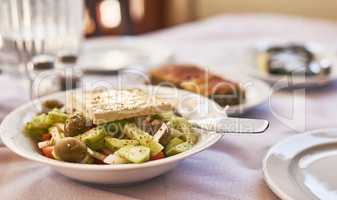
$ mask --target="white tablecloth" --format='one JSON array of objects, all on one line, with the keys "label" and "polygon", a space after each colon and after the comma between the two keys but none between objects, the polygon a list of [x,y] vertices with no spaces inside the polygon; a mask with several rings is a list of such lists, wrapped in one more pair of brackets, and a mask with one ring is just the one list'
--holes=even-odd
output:
[{"label": "white tablecloth", "polygon": [[[25,160],[15,155],[5,148],[0,148],[0,199],[82,199],[129,199],[133,198],[158,200],[165,199],[277,199],[264,182],[261,167],[261,163],[264,155],[271,146],[282,139],[302,131],[319,128],[336,127],[336,119],[337,107],[333,104],[337,101],[336,84],[332,84],[323,88],[300,91],[295,95],[290,91],[277,92],[272,95],[270,102],[251,111],[243,116],[268,119],[271,123],[271,127],[265,134],[253,136],[237,135],[227,135],[220,141],[209,149],[182,162],[177,168],[166,174],[148,181],[129,186],[117,187],[87,184],[81,183],[67,178],[40,164]],[[253,42],[265,37],[301,41],[311,41],[337,43],[337,25],[333,23],[280,16],[262,15],[234,15],[222,16],[205,21],[186,25],[142,36],[142,38],[156,42],[164,43],[175,50],[178,60],[191,62],[195,61],[217,66],[226,62],[223,58],[221,49],[216,49],[217,45],[209,44],[224,44],[228,42]],[[0,87],[2,91],[0,98],[0,117],[3,118],[5,114],[27,100],[13,88],[15,84],[9,83],[6,78],[0,76]],[[296,113],[303,113],[292,120],[295,100]]]}]

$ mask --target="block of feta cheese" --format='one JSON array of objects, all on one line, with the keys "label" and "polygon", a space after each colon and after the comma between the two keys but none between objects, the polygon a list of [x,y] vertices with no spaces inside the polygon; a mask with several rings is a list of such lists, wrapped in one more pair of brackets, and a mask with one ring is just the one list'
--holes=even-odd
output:
[{"label": "block of feta cheese", "polygon": [[125,119],[135,117],[141,116],[152,115],[173,110],[173,107],[170,103],[163,100],[157,96],[148,94],[142,90],[138,89],[128,89],[122,90],[108,89],[110,90],[94,91],[87,92],[79,91],[74,91],[67,94],[67,98],[66,107],[68,112],[72,112],[75,111],[83,113],[91,119],[92,119],[94,124],[100,124],[112,121]]}]

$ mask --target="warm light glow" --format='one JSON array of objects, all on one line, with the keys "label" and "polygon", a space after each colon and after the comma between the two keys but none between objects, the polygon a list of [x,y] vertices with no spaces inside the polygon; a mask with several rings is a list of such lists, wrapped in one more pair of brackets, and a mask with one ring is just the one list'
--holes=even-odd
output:
[{"label": "warm light glow", "polygon": [[120,4],[118,0],[105,0],[101,2],[99,6],[100,16],[100,22],[102,25],[103,26],[107,28],[113,28],[119,26],[121,22],[121,13]]},{"label": "warm light glow", "polygon": [[85,32],[86,34],[90,34],[94,32],[96,28],[95,26],[95,22],[93,20],[90,16],[88,10],[85,10],[85,16],[84,14],[85,18],[84,20],[85,28]]},{"label": "warm light glow", "polygon": [[139,21],[144,17],[145,11],[145,4],[144,0],[130,0],[130,7],[131,17],[135,20]]}]

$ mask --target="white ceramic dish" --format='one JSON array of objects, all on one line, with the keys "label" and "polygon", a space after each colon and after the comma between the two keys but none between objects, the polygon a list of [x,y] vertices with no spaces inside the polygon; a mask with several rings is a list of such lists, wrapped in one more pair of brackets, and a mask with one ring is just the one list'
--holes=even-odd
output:
[{"label": "white ceramic dish", "polygon": [[318,130],[293,136],[282,141],[270,149],[263,161],[263,169],[265,180],[269,186],[281,199],[288,200],[326,199],[337,199],[337,176],[335,172],[337,165],[337,129],[326,129],[324,130]]},{"label": "white ceramic dish", "polygon": [[115,72],[122,69],[127,68],[145,68],[162,64],[173,60],[173,54],[171,50],[164,46],[131,37],[104,37],[102,38],[86,40],[83,45],[80,56],[78,64],[85,72],[92,73],[104,73]]},{"label": "white ceramic dish", "polygon": [[256,57],[258,53],[267,47],[273,45],[282,44],[288,44],[292,42],[268,41],[263,41],[258,43],[253,47],[248,47],[249,51],[249,55],[243,55],[245,66],[241,65],[249,75],[263,80],[269,83],[274,84],[276,83],[280,86],[291,88],[292,87],[315,87],[329,84],[329,83],[337,80],[337,52],[335,47],[330,46],[321,44],[311,43],[298,43],[304,45],[311,51],[315,53],[318,58],[327,59],[332,63],[331,73],[327,76],[311,76],[313,77],[305,76],[282,76],[269,74],[261,71],[257,65]]},{"label": "white ceramic dish", "polygon": [[[63,175],[82,181],[96,183],[123,184],[141,181],[160,175],[175,167],[180,161],[209,147],[218,141],[222,136],[218,134],[202,134],[197,144],[189,151],[164,159],[148,162],[141,164],[107,165],[92,165],[68,163],[50,159],[41,155],[33,145],[30,139],[24,135],[21,131],[25,121],[29,120],[37,112],[37,108],[42,100],[47,99],[57,99],[64,102],[66,93],[57,93],[26,104],[18,108],[9,114],[3,121],[0,127],[0,135],[3,142],[10,150],[23,157],[30,160],[39,162],[51,167]],[[153,92],[176,105],[178,109],[181,113],[189,118],[194,118],[210,116],[220,116],[225,114],[218,110],[218,106],[206,98],[184,91],[178,90],[171,88],[166,88],[146,86],[138,86],[148,92]]]},{"label": "white ceramic dish", "polygon": [[226,79],[230,79],[238,83],[244,88],[246,93],[246,97],[245,102],[241,104],[228,107],[226,111],[228,115],[233,116],[237,116],[259,106],[268,101],[269,98],[272,93],[272,88],[266,83],[258,79],[249,77],[238,73],[237,71],[232,70],[228,70],[225,72],[216,72],[216,71],[213,73],[220,75],[224,74],[223,75]]}]

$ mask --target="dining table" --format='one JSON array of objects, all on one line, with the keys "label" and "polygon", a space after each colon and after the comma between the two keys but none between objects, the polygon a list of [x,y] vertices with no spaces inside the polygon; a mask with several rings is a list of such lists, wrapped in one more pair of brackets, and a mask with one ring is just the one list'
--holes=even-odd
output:
[{"label": "dining table", "polygon": [[[43,199],[79,199],[83,200],[96,199],[115,199],[121,200],[125,199],[170,200],[186,199],[201,200],[205,199],[256,200],[266,199],[267,200],[278,199],[270,189],[264,180],[262,165],[263,158],[270,147],[285,138],[311,130],[325,128],[336,127],[336,120],[337,106],[333,106],[337,99],[337,83],[331,83],[325,86],[308,88],[286,89],[275,89],[270,91],[269,99],[263,104],[239,116],[244,117],[263,119],[270,121],[270,127],[265,133],[256,135],[234,134],[225,134],[220,141],[204,151],[193,156],[181,162],[177,167],[165,174],[147,181],[121,186],[93,184],[81,182],[63,176],[45,165],[27,160],[18,156],[5,147],[0,147],[0,199],[30,200]],[[216,72],[229,68],[244,73],[227,59],[231,57],[228,47],[233,47],[233,55],[240,50],[234,48],[235,44],[250,44],[267,39],[301,42],[313,42],[332,45],[337,42],[337,23],[321,19],[313,19],[294,16],[263,13],[242,13],[221,15],[194,22],[188,23],[133,37],[143,41],[160,44],[172,50],[175,56],[175,62],[182,63],[196,63],[209,68]],[[29,100],[28,96],[23,95],[19,84],[8,76],[0,74],[0,121],[11,111]],[[228,78],[233,74],[227,73]]]}]

